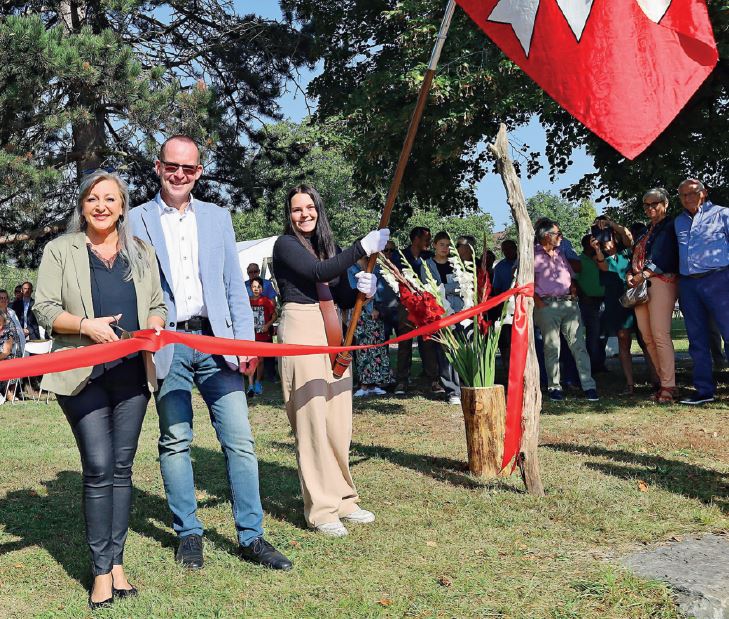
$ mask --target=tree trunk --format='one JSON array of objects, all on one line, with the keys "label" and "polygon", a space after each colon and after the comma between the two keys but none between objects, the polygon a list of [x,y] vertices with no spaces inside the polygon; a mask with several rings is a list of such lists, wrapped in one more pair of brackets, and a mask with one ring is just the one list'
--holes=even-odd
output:
[{"label": "tree trunk", "polygon": [[461,401],[465,424],[469,471],[475,475],[487,478],[494,478],[500,475],[504,448],[505,416],[505,399],[503,386],[495,385],[491,387],[475,388],[461,387]]},{"label": "tree trunk", "polygon": [[[522,437],[517,462],[529,494],[544,496],[544,491],[540,475],[538,456],[539,422],[542,401],[539,383],[539,371],[534,342],[533,299],[528,297],[526,304],[528,315],[528,329],[529,345],[524,378],[524,394],[522,418]],[[489,145],[490,152],[495,156],[498,170],[505,188],[509,205],[518,228],[518,243],[519,251],[517,279],[517,286],[525,285],[534,281],[534,230],[529,217],[519,179],[509,154],[509,145],[505,125],[501,123],[495,143]]]},{"label": "tree trunk", "polygon": [[[76,107],[82,107],[89,111],[90,117],[87,122],[77,121],[72,125],[73,151],[80,154],[76,162],[77,181],[81,179],[85,171],[98,168],[103,163],[106,146],[105,112],[98,99],[91,90],[83,88],[78,92],[70,94],[70,105]],[[89,11],[88,2],[77,0],[61,0],[59,7],[59,20],[66,33],[70,35],[77,34],[87,22]]]}]

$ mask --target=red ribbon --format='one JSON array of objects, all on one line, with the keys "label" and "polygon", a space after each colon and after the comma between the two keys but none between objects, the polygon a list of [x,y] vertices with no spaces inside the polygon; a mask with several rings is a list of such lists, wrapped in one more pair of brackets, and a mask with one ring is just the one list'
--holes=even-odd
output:
[{"label": "red ribbon", "polygon": [[521,438],[521,421],[524,372],[528,347],[527,315],[525,309],[525,296],[533,296],[533,283],[507,291],[475,306],[435,321],[380,344],[335,347],[286,344],[238,340],[163,330],[158,337],[152,329],[133,332],[133,338],[102,344],[94,344],[73,349],[3,361],[0,365],[0,381],[64,371],[106,363],[140,351],[155,352],[168,345],[182,344],[206,354],[270,357],[295,356],[317,354],[326,354],[367,349],[396,343],[422,336],[431,335],[440,329],[453,325],[482,313],[504,302],[512,296],[517,295],[512,330],[503,467],[507,465],[518,451]]}]

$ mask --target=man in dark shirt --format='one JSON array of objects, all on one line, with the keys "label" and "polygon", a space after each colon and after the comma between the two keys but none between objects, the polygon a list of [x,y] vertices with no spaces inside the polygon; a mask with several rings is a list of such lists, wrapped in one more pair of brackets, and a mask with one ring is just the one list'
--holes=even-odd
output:
[{"label": "man in dark shirt", "polygon": [[[410,231],[410,245],[401,254],[418,277],[422,271],[423,261],[431,257],[432,253],[428,250],[431,240],[431,232],[427,227],[417,226]],[[397,383],[394,393],[398,395],[404,395],[407,389],[412,363],[412,339],[398,343],[397,367],[396,376]],[[437,359],[431,342],[418,337],[418,346],[423,366],[423,371],[429,380],[432,393],[445,393],[438,379]],[[407,319],[407,310],[400,304],[398,316],[398,335],[408,332],[415,328]],[[401,271],[403,266],[401,255],[395,254],[392,261]]]},{"label": "man in dark shirt", "polygon": [[40,339],[40,331],[38,323],[32,309],[35,300],[32,298],[33,286],[30,282],[26,281],[21,286],[22,297],[13,302],[12,307],[20,322],[25,336],[27,340]]}]

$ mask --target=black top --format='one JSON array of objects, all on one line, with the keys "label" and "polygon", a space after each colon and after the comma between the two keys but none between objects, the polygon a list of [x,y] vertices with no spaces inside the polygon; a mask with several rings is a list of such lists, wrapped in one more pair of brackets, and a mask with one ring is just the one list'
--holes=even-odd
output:
[{"label": "black top", "polygon": [[453,273],[453,269],[452,265],[448,262],[442,264],[434,260],[433,261],[437,269],[442,283],[446,284],[447,280],[447,276]]},{"label": "black top", "polygon": [[351,288],[346,272],[349,267],[366,254],[358,240],[352,246],[343,250],[339,248],[336,256],[325,260],[318,260],[294,235],[281,235],[274,244],[272,265],[275,278],[279,288],[282,304],[289,302],[307,304],[319,303],[316,287],[316,282],[329,282],[334,301],[340,308],[347,309],[354,306],[356,299],[356,291]]},{"label": "black top", "polygon": [[[139,329],[136,289],[132,280],[126,281],[124,279],[128,266],[122,255],[118,254],[111,268],[88,247],[93,310],[95,318],[123,314],[118,324],[127,331],[135,331]],[[105,370],[120,364],[121,359],[104,364],[95,366],[90,378],[96,378]],[[135,353],[127,358],[137,357],[139,353]]]}]

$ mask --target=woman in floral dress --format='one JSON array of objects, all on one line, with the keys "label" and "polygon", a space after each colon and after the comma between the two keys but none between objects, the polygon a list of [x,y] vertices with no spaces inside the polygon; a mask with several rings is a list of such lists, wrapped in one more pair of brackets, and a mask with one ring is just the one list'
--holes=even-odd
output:
[{"label": "woman in floral dress", "polygon": [[[355,351],[355,369],[360,385],[359,389],[353,393],[353,397],[363,397],[373,395],[385,395],[386,391],[380,387],[391,382],[391,373],[388,347],[380,347],[371,349]],[[374,298],[364,305],[355,332],[356,343],[363,345],[381,343],[385,341],[385,328],[378,309],[381,287],[387,285],[379,275],[377,267],[374,272],[378,275],[378,292]],[[365,269],[368,259],[363,258],[350,268],[348,272],[351,285],[356,286],[355,274]]]}]

